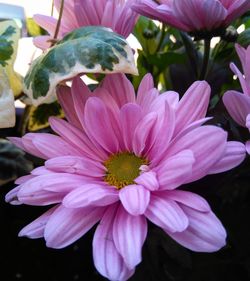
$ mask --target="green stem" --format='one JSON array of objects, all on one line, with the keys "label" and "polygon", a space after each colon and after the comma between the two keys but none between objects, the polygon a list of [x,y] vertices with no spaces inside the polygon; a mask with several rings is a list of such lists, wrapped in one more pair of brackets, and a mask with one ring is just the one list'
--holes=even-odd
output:
[{"label": "green stem", "polygon": [[200,80],[204,80],[206,77],[208,69],[210,54],[210,48],[211,40],[210,38],[208,39],[204,39],[204,54],[202,67],[201,72],[199,78]]},{"label": "green stem", "polygon": [[161,48],[165,38],[166,30],[166,25],[164,24],[163,23],[161,31],[161,35],[158,46],[157,47],[155,53],[159,52]]},{"label": "green stem", "polygon": [[51,14],[52,17],[54,14],[54,0],[52,0]]},{"label": "green stem", "polygon": [[56,40],[58,36],[59,31],[61,23],[62,16],[63,14],[64,4],[64,0],[61,0],[61,4],[59,13],[59,17],[57,23],[56,28],[53,39]]}]

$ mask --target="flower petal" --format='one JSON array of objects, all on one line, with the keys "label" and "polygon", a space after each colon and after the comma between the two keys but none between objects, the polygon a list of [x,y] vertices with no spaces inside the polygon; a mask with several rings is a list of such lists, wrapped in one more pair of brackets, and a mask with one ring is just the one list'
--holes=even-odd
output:
[{"label": "flower petal", "polygon": [[193,163],[194,165],[195,159],[192,150],[184,150],[174,155],[173,156],[168,158],[164,161],[157,167],[155,169],[157,173],[161,191],[162,190],[166,189],[169,190],[174,189],[186,182],[186,181],[190,176],[192,173]]},{"label": "flower petal", "polygon": [[120,111],[120,121],[122,134],[122,138],[124,143],[125,148],[129,151],[133,150],[132,149],[132,141],[134,136],[135,130],[138,124],[142,118],[142,112],[141,107],[135,104],[130,103],[123,106]]},{"label": "flower petal", "polygon": [[55,172],[59,172],[75,174],[93,177],[103,177],[105,174],[105,169],[103,165],[99,162],[90,160],[90,159],[82,157],[74,156],[60,156],[62,157],[57,157],[50,159],[45,162],[45,167]]},{"label": "flower petal", "polygon": [[237,166],[244,161],[244,160],[246,156],[246,150],[245,145],[239,142],[231,141],[226,143],[228,144],[227,145],[226,150],[223,157],[210,169],[209,174],[214,174],[223,172],[231,169]]},{"label": "flower petal", "polygon": [[235,91],[228,91],[224,94],[223,99],[224,105],[226,106],[227,110],[233,119],[240,125],[244,127],[245,127],[247,114],[248,115],[250,112],[250,97],[248,96]]},{"label": "flower petal", "polygon": [[121,189],[119,193],[119,196],[122,203],[127,212],[134,216],[136,216],[144,214],[145,210],[146,210],[150,200],[150,192],[142,186],[140,185],[130,185]]},{"label": "flower petal", "polygon": [[227,133],[220,128],[213,126],[203,126],[193,130],[187,134],[173,141],[172,146],[168,150],[168,157],[177,153],[183,150],[187,149],[192,151],[194,155],[195,161],[193,164],[192,173],[189,179],[187,179],[187,182],[191,182],[201,178],[205,176],[216,162],[222,158],[226,149],[227,141]]},{"label": "flower petal", "polygon": [[140,263],[142,259],[141,254],[143,245],[147,235],[147,224],[146,220],[144,216],[132,216],[125,211],[122,205],[120,205],[117,212],[114,222],[113,227],[113,237],[116,248],[123,258],[128,268],[132,269]]},{"label": "flower petal", "polygon": [[19,233],[18,236],[21,237],[27,237],[32,239],[41,238],[44,236],[44,230],[47,223],[49,219],[54,212],[58,207],[56,206],[50,209],[42,215],[28,225],[23,228]]},{"label": "flower petal", "polygon": [[159,187],[159,185],[157,177],[155,172],[151,171],[147,172],[144,172],[138,177],[134,180],[137,184],[141,185],[147,189],[151,191],[157,190]]},{"label": "flower petal", "polygon": [[103,214],[103,208],[80,208],[74,209],[66,208],[61,205],[56,210],[51,216],[48,221],[45,228],[44,235],[46,242],[47,247],[58,249],[63,248],[73,243],[81,237],[95,225],[99,221]]},{"label": "flower petal", "polygon": [[146,212],[145,215],[147,218],[155,224],[164,229],[166,229],[171,232],[180,232],[185,230],[188,226],[188,219],[187,217],[180,206],[174,201],[165,197],[161,197],[164,196],[164,192],[158,192],[157,195],[151,195],[151,199]]},{"label": "flower petal", "polygon": [[175,135],[186,127],[191,123],[205,117],[209,103],[211,89],[208,83],[204,81],[197,81],[192,84],[186,92],[180,101],[177,107],[176,112],[176,116]]},{"label": "flower petal", "polygon": [[117,103],[118,106],[121,107],[125,104],[130,103],[135,103],[135,94],[134,89],[130,81],[127,79],[125,74],[109,74],[111,75],[107,75],[103,81],[102,87],[105,88],[114,99]]},{"label": "flower petal", "polygon": [[211,212],[203,213],[205,212],[199,212],[193,209],[183,206],[183,209],[188,217],[189,221],[189,225],[187,229],[182,232],[171,233],[168,231],[166,231],[172,238],[185,247],[193,251],[200,252],[212,252],[217,251],[221,248],[226,245],[226,233],[224,228],[221,223],[215,215]]},{"label": "flower petal", "polygon": [[205,199],[198,195],[197,194],[186,191],[180,190],[175,190],[171,191],[166,191],[165,194],[166,198],[168,198],[172,200],[194,209],[201,212],[208,212],[211,210],[209,205]]},{"label": "flower petal", "polygon": [[112,204],[119,200],[119,198],[118,193],[116,189],[109,186],[102,186],[99,184],[86,184],[70,192],[63,200],[63,204],[65,207],[72,208],[76,208],[92,206],[104,206]]},{"label": "flower petal", "polygon": [[128,280],[130,276],[134,273],[134,270],[129,270],[120,254],[118,252],[114,243],[113,236],[113,223],[117,210],[117,205],[112,205],[106,210],[95,232],[93,240],[93,254],[94,262],[95,266],[99,273],[107,278],[112,281],[123,281]]},{"label": "flower petal", "polygon": [[112,124],[111,119],[110,113],[104,103],[100,99],[95,97],[90,97],[86,103],[85,110],[85,116],[84,116],[86,132],[91,139],[106,150],[106,151],[114,153],[118,151],[119,147],[118,140],[111,125]]}]

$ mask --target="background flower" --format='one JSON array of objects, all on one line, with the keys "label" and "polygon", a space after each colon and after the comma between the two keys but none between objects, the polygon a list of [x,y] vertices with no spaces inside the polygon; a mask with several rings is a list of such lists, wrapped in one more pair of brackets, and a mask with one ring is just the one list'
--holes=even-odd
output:
[{"label": "background flower", "polygon": [[[249,129],[250,131],[250,65],[249,61],[250,57],[250,46],[246,49],[237,44],[236,45],[236,50],[240,58],[243,68],[244,76],[233,62],[230,66],[232,70],[239,79],[243,92],[243,94],[237,91],[231,90],[226,92],[223,97],[223,102],[232,118],[240,125]],[[250,140],[246,144],[247,151],[250,155]]]},{"label": "background flower", "polygon": [[[65,0],[63,14],[58,36],[59,40],[67,33],[72,31],[77,28],[85,26],[100,25],[111,28],[113,31],[127,38],[132,31],[137,19],[137,13],[131,10],[131,5],[135,0]],[[34,42],[37,47],[44,49],[50,47],[51,43],[47,42],[49,40],[53,38],[57,23],[57,18],[37,14],[34,16],[34,20],[49,33],[49,36],[40,36],[35,38]],[[61,0],[55,0],[55,7],[59,12],[61,4]]]},{"label": "background flower", "polygon": [[151,18],[156,19],[182,30],[189,32],[202,31],[210,31],[219,28],[225,28],[234,20],[250,9],[250,4],[248,0],[240,0],[242,1],[234,0],[159,0],[155,1],[151,0],[137,0],[133,7],[134,10],[143,15]]},{"label": "background flower", "polygon": [[195,82],[187,91],[180,101],[177,93],[172,91],[161,94],[153,87],[153,81],[150,75],[145,76],[141,83],[136,97],[133,87],[123,74],[108,75],[101,85],[92,93],[79,78],[74,79],[72,88],[62,86],[59,91],[59,100],[64,109],[68,122],[55,118],[50,119],[51,128],[59,135],[40,133],[26,135],[22,138],[11,138],[14,143],[28,152],[46,160],[45,165],[34,170],[27,176],[17,179],[18,186],[7,194],[6,201],[15,204],[24,204],[41,206],[55,204],[55,206],[22,230],[19,235],[34,238],[44,237],[48,247],[61,248],[68,246],[82,236],[100,220],[93,239],[93,255],[96,268],[104,276],[112,280],[127,280],[134,272],[135,267],[141,262],[141,249],[147,235],[147,219],[163,229],[170,236],[185,247],[195,251],[214,252],[225,245],[226,233],[222,225],[203,198],[193,193],[176,189],[182,185],[195,181],[209,174],[223,172],[240,164],[245,158],[245,146],[238,142],[227,142],[227,133],[219,127],[203,125],[210,118],[205,118],[210,96],[210,87],[205,81]]}]

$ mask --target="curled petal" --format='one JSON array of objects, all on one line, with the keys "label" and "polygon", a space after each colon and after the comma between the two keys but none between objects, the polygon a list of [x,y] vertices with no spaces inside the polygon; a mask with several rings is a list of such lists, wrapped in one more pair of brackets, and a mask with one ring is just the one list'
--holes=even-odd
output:
[{"label": "curled petal", "polygon": [[146,210],[149,203],[150,197],[150,192],[142,186],[140,185],[130,185],[121,189],[119,193],[119,196],[122,203],[127,212],[134,216],[136,216],[144,214],[145,210]]},{"label": "curled petal", "polygon": [[189,220],[189,225],[187,229],[182,232],[173,233],[166,231],[172,238],[185,247],[193,251],[200,252],[212,252],[217,251],[223,247],[226,243],[226,232],[220,221],[218,219],[212,212],[205,212],[207,213],[197,211],[193,209],[182,206]]},{"label": "curled petal", "polygon": [[227,145],[226,150],[223,157],[213,166],[209,172],[209,174],[214,174],[223,172],[231,169],[237,166],[244,161],[244,160],[246,156],[246,150],[245,145],[239,142],[231,141],[227,143]]}]

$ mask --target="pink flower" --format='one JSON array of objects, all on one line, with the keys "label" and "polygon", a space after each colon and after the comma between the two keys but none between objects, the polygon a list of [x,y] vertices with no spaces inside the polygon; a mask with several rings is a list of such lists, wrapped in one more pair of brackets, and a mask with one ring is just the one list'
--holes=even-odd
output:
[{"label": "pink flower", "polygon": [[110,280],[127,280],[141,261],[141,250],[147,235],[147,219],[163,229],[170,236],[182,245],[194,251],[215,252],[225,245],[226,233],[221,223],[212,211],[205,199],[191,192],[178,189],[181,185],[195,181],[207,175],[226,171],[240,164],[245,157],[245,146],[238,142],[227,142],[227,133],[220,128],[210,125],[203,125],[209,118],[205,118],[210,96],[210,86],[204,81],[195,82],[187,91],[180,101],[178,93],[171,91],[159,95],[158,89],[153,88],[153,81],[150,75],[145,76],[141,83],[136,97],[133,87],[125,75],[115,74],[106,76],[101,86],[92,93],[78,77],[73,80],[72,88],[63,85],[59,90],[59,100],[64,109],[68,121],[55,118],[50,119],[51,128],[58,134],[30,133],[21,138],[11,138],[15,144],[30,153],[46,160],[44,166],[35,169],[28,175],[17,180],[18,186],[6,195],[6,201],[15,204],[44,205],[55,205],[47,212],[24,228],[19,235],[34,238],[44,237],[48,247],[61,248],[68,246],[84,235],[87,231],[100,221],[93,238],[93,253],[95,266],[99,272]]},{"label": "pink flower", "polygon": [[[232,118],[240,125],[249,129],[250,132],[250,60],[250,46],[246,49],[237,44],[236,45],[236,50],[240,58],[242,64],[244,75],[241,73],[234,63],[230,65],[232,70],[238,77],[240,81],[243,92],[243,94],[237,91],[231,90],[226,92],[223,97],[223,102]],[[250,155],[250,140],[246,144],[247,151]]]},{"label": "pink flower", "polygon": [[[138,16],[135,12],[131,10],[131,5],[134,0],[65,0],[63,14],[58,38],[62,38],[66,34],[80,27],[87,26],[99,26],[99,25],[111,28],[112,30],[125,37],[127,37],[132,32]],[[51,45],[47,41],[53,38],[57,23],[57,18],[36,14],[33,19],[50,34],[47,36],[40,36],[35,38],[34,42],[36,46],[42,49],[47,49]],[[61,4],[61,0],[55,0],[55,7],[59,12]]]},{"label": "pink flower", "polygon": [[176,0],[137,0],[133,7],[135,11],[145,16],[162,21],[177,28],[188,32],[203,31],[210,31],[222,27],[226,27],[234,20],[250,9],[250,4],[248,0]]}]

